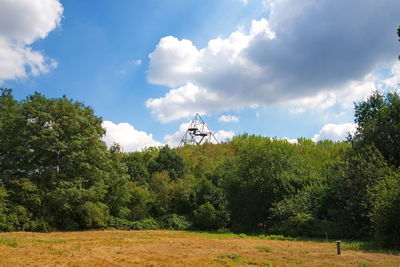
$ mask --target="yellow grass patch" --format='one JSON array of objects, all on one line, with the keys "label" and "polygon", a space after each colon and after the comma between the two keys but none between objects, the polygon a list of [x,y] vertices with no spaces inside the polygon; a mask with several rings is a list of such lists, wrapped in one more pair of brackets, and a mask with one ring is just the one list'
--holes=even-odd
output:
[{"label": "yellow grass patch", "polygon": [[306,241],[288,241],[260,239],[233,235],[203,234],[199,233],[175,231],[110,231],[66,232],[42,233],[17,232],[9,233],[0,233],[0,266],[162,266],[303,266],[358,266],[362,267],[383,266],[400,266],[400,256],[343,249],[342,255],[336,256],[336,243],[325,243]]}]

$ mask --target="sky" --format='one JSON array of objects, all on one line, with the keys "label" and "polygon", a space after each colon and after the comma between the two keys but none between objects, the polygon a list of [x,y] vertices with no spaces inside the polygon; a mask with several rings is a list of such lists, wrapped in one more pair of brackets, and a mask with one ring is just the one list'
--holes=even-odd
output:
[{"label": "sky", "polygon": [[310,138],[315,141],[327,139],[339,141],[355,130],[353,104],[366,99],[373,91],[388,92],[398,90],[400,82],[400,64],[397,59],[400,49],[396,30],[399,25],[400,0],[201,0],[116,0],[0,0],[0,87],[13,89],[14,96],[20,100],[36,91],[52,98],[65,95],[93,108],[96,115],[102,118],[106,134],[103,139],[108,145],[119,143],[125,152],[140,150],[144,147],[166,145],[177,146],[194,115],[199,112],[220,141],[229,141],[233,136],[245,133],[271,137],[295,142],[300,137]]}]

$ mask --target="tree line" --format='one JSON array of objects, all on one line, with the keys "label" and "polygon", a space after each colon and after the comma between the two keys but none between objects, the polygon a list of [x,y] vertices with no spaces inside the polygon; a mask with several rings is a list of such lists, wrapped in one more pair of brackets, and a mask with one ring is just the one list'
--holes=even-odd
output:
[{"label": "tree line", "polygon": [[382,94],[375,92],[366,100],[355,104],[355,121],[358,125],[356,133],[343,142],[321,141],[299,138],[297,145],[273,138],[244,134],[227,143],[198,145],[172,149],[168,146],[148,148],[140,152],[125,153],[116,145],[108,149],[101,139],[105,132],[101,125],[102,121],[91,108],[66,97],[50,99],[36,92],[20,102],[14,98],[10,89],[0,89],[0,231],[42,231],[91,229],[112,227],[119,229],[190,229],[207,230],[228,229],[235,232],[276,234],[325,238],[349,238],[374,240],[383,246],[400,249],[400,170],[400,99],[397,93]]}]

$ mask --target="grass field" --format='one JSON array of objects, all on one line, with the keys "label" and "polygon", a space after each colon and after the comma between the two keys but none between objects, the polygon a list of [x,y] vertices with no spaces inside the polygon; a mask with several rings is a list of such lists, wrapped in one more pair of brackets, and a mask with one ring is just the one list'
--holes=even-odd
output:
[{"label": "grass field", "polygon": [[336,255],[336,243],[330,242],[273,240],[269,237],[249,237],[244,235],[203,233],[172,231],[108,231],[36,233],[24,232],[0,233],[0,266],[164,266],[306,266],[358,266],[362,267],[383,266],[400,266],[400,256],[384,253],[376,253],[362,251],[357,243],[343,244],[342,255]]}]

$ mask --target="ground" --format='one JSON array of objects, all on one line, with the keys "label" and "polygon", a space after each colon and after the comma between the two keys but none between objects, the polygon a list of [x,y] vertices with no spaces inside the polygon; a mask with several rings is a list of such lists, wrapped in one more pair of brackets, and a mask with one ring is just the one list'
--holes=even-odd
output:
[{"label": "ground", "polygon": [[272,240],[266,238],[250,237],[244,235],[201,233],[178,231],[120,231],[108,230],[102,231],[68,232],[39,233],[23,232],[0,233],[0,266],[128,266],[280,266],[358,266],[362,267],[383,266],[400,266],[400,256],[387,253],[375,253],[355,250],[359,247],[352,245],[346,245],[343,241],[342,255],[336,255],[336,242]]}]

